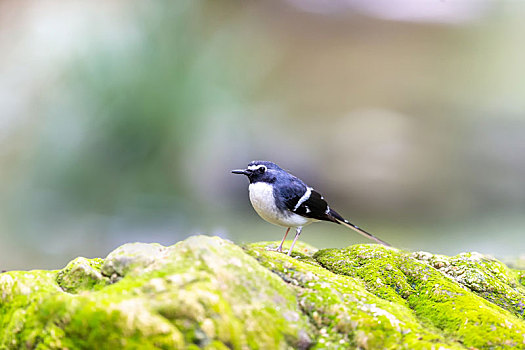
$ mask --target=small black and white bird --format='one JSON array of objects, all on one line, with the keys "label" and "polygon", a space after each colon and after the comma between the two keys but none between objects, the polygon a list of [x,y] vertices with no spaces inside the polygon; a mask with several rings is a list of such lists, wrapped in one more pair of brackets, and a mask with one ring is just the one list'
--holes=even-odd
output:
[{"label": "small black and white bird", "polygon": [[364,230],[351,223],[329,207],[323,196],[298,178],[290,174],[271,161],[252,161],[246,169],[231,170],[233,174],[245,174],[249,179],[249,198],[254,209],[264,220],[279,226],[288,227],[285,235],[278,249],[281,253],[283,244],[291,227],[296,227],[296,234],[288,253],[290,255],[303,227],[313,222],[320,221],[328,221],[344,225],[364,236],[386,246],[390,245]]}]

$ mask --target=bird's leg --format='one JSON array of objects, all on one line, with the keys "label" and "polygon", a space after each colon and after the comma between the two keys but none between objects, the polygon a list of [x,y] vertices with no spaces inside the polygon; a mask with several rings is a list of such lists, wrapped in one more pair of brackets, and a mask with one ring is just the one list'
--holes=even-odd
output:
[{"label": "bird's leg", "polygon": [[282,240],[280,246],[279,246],[277,251],[282,253],[282,249],[284,241],[285,241],[290,229],[290,227],[288,227],[288,228],[283,239]]},{"label": "bird's leg", "polygon": [[300,226],[296,228],[296,232],[295,237],[289,250],[287,255],[290,256],[294,246],[298,238],[301,233],[302,229]]}]

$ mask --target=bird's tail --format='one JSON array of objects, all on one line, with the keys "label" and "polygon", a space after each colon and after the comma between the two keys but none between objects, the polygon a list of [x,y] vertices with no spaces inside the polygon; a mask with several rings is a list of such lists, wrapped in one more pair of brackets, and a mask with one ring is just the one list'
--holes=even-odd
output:
[{"label": "bird's tail", "polygon": [[365,237],[373,240],[382,245],[390,247],[391,245],[385,242],[366,231],[353,224],[347,220],[342,218],[341,219],[337,218],[334,218],[338,221],[337,222],[355,231]]}]

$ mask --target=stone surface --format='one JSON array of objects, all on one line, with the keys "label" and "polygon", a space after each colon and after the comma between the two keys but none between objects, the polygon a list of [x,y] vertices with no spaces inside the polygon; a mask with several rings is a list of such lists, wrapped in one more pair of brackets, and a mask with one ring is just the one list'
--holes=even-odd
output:
[{"label": "stone surface", "polygon": [[422,252],[411,253],[375,245],[357,245],[342,249],[317,249],[300,242],[292,257],[274,251],[277,242],[262,242],[241,247],[217,237],[195,236],[169,247],[153,244],[134,243],[121,246],[103,259],[76,258],[60,271],[13,271],[0,274],[0,349],[294,349],[525,349],[525,271],[510,268],[495,259],[475,253],[465,253],[450,257]]}]

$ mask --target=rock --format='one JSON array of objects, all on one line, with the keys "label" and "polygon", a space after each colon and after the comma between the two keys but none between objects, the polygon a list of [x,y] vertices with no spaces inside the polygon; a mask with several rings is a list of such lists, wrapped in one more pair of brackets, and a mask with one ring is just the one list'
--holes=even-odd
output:
[{"label": "rock", "polygon": [[57,273],[56,280],[57,284],[65,291],[71,293],[75,293],[81,290],[94,290],[99,287],[101,288],[107,284],[107,278],[103,276],[100,270],[104,260],[102,259],[88,259],[81,257],[79,257],[70,262],[65,268]]},{"label": "rock", "polygon": [[76,258],[60,271],[13,271],[0,274],[0,349],[198,349],[506,349],[525,349],[525,271],[511,269],[493,258],[474,253],[466,253],[451,257],[421,252],[411,253],[375,245],[357,245],[342,249],[317,249],[299,242],[292,258],[275,250],[277,242],[262,242],[241,247],[217,237],[195,236],[169,247],[153,244],[134,243],[121,246],[103,259]]}]

